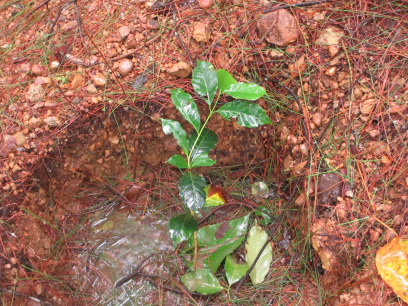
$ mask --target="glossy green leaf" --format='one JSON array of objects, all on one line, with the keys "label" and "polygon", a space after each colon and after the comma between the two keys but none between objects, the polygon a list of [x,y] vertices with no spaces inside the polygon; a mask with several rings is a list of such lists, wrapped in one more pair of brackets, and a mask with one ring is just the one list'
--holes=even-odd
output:
[{"label": "glossy green leaf", "polygon": [[182,214],[177,216],[170,219],[169,224],[169,229],[170,227],[169,233],[171,238],[173,242],[174,248],[181,242],[191,237],[198,227],[198,222],[196,218],[190,214]]},{"label": "glossy green leaf", "polygon": [[198,131],[201,125],[199,113],[198,108],[191,95],[187,93],[180,89],[170,89],[172,100],[176,108],[181,114],[185,120],[186,120]]},{"label": "glossy green leaf", "polygon": [[216,71],[211,63],[203,61],[198,61],[196,67],[193,71],[192,76],[192,85],[196,93],[200,96],[205,98],[207,104],[210,106],[214,98],[218,85],[217,71]]},{"label": "glossy green leaf", "polygon": [[217,270],[222,261],[237,248],[239,247],[242,242],[245,238],[245,236],[241,236],[243,237],[239,237],[235,240],[231,241],[226,244],[221,246],[207,258],[204,261],[204,268],[210,269],[209,270],[214,274]]},{"label": "glossy green leaf", "polygon": [[173,134],[173,136],[177,141],[177,142],[183,150],[187,156],[188,153],[188,144],[187,135],[186,131],[182,128],[181,124],[177,121],[166,119],[161,118],[163,131],[166,135]]},{"label": "glossy green leaf", "polygon": [[228,255],[225,260],[225,271],[228,282],[231,285],[235,283],[241,279],[247,272],[249,268],[248,264],[239,264],[237,263],[232,255]]},{"label": "glossy green leaf", "polygon": [[194,157],[194,158],[191,165],[192,168],[200,166],[211,166],[215,164],[217,162],[214,160],[210,159],[207,153],[203,153],[203,154]]},{"label": "glossy green leaf", "polygon": [[[197,132],[195,131],[192,132],[189,138],[190,162],[191,160],[192,165],[196,165],[200,163],[204,158],[208,157],[208,153],[213,149],[218,140],[217,135],[212,131],[206,128],[204,128],[201,133],[199,138],[197,140]],[[207,162],[212,159],[208,158]]]},{"label": "glossy green leaf", "polygon": [[266,94],[266,92],[264,88],[258,85],[252,83],[248,84],[239,82],[241,83],[238,83],[230,84],[223,92],[237,99],[254,100],[258,99]]},{"label": "glossy green leaf", "polygon": [[205,202],[205,197],[206,199],[204,188],[206,183],[204,178],[190,172],[186,172],[182,177],[179,184],[179,190],[180,196],[183,202],[187,208],[195,212],[197,212],[204,206]]},{"label": "glossy green leaf", "polygon": [[227,103],[218,109],[217,112],[223,117],[228,120],[232,118],[236,119],[238,124],[244,127],[257,127],[264,124],[271,124],[271,121],[265,112],[263,108],[256,104],[247,101],[238,100],[231,102]]},{"label": "glossy green leaf", "polygon": [[192,271],[185,274],[180,277],[180,278],[183,283],[189,290],[194,292],[198,292],[202,294],[213,294],[218,292],[223,289],[216,277],[208,270],[195,270],[197,271]]},{"label": "glossy green leaf", "polygon": [[221,93],[229,86],[233,84],[237,83],[237,82],[229,72],[228,72],[224,69],[219,69],[221,70],[217,70],[218,82],[218,88]]},{"label": "glossy green leaf", "polygon": [[178,167],[176,168],[183,169],[188,168],[188,165],[186,159],[180,155],[176,154],[176,155],[171,156],[166,162],[172,165]]},{"label": "glossy green leaf", "polygon": [[[248,266],[251,266],[261,249],[264,244],[268,239],[267,233],[258,225],[254,225],[249,232],[247,241],[245,247],[247,252],[246,255],[246,259]],[[251,281],[254,285],[259,284],[263,282],[266,276],[269,271],[270,265],[272,261],[272,248],[270,242],[263,252],[250,274]]]},{"label": "glossy green leaf", "polygon": [[[243,217],[238,219],[234,219],[228,222],[214,224],[200,228],[197,232],[197,243],[199,247],[204,248],[210,248],[214,246],[221,245],[230,240],[242,235],[246,234],[249,220],[250,214]],[[186,245],[186,249],[194,245],[194,241],[191,236]]]}]

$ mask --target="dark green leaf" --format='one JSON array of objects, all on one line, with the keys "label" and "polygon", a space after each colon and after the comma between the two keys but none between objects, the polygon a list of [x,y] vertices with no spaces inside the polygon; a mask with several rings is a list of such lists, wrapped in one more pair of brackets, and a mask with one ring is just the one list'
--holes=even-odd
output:
[{"label": "dark green leaf", "polygon": [[[238,236],[243,235],[247,232],[247,228],[250,214],[249,214],[241,218],[232,220],[228,222],[229,228],[221,238],[216,238],[220,236],[216,234],[220,226],[224,226],[224,223],[219,223],[207,226],[200,228],[197,232],[197,242],[200,247],[209,248],[215,246],[221,245]],[[186,246],[188,248],[194,245],[194,241],[191,236]]]},{"label": "dark green leaf", "polygon": [[180,89],[171,89],[171,97],[174,104],[176,108],[181,114],[185,120],[186,120],[198,131],[201,125],[200,120],[199,112],[196,104],[192,98],[190,94],[187,93]]},{"label": "dark green leaf", "polygon": [[244,127],[257,127],[264,124],[271,124],[271,121],[265,112],[263,108],[256,104],[247,101],[238,100],[231,102],[227,103],[218,109],[217,112],[223,117],[229,121],[231,117],[237,119],[238,124]]},{"label": "dark green leaf", "polygon": [[204,268],[208,268],[212,273],[216,272],[219,266],[226,256],[232,253],[235,249],[239,247],[239,246],[245,238],[245,236],[241,236],[243,237],[238,237],[236,240],[229,242],[226,244],[221,246],[206,259],[204,261]]},{"label": "dark green leaf", "polygon": [[[199,138],[197,140],[197,132],[195,131],[192,132],[189,138],[190,160],[192,164],[198,166],[200,162],[207,157],[209,152],[214,147],[218,140],[217,135],[212,131],[206,128],[204,128],[201,133]],[[209,157],[206,161],[206,163],[209,163]],[[199,159],[196,161],[194,160]]]},{"label": "dark green leaf", "polygon": [[225,89],[232,84],[234,84],[238,82],[233,78],[231,74],[224,69],[219,69],[221,70],[217,70],[218,82],[218,88],[221,93],[224,92]]},{"label": "dark green leaf", "polygon": [[184,130],[179,122],[173,120],[165,119],[161,118],[163,131],[166,135],[171,134],[173,134],[173,136],[177,141],[177,142],[183,150],[187,156],[188,152],[188,145],[187,134],[185,130]]},{"label": "dark green leaf", "polygon": [[169,231],[170,236],[173,241],[174,248],[181,242],[188,239],[198,228],[198,222],[196,218],[190,214],[184,214],[176,216],[170,219],[169,226],[170,230]]},{"label": "dark green leaf", "polygon": [[188,168],[188,166],[187,162],[183,156],[177,154],[170,157],[166,162],[172,165],[178,167],[176,168],[183,169]]},{"label": "dark green leaf", "polygon": [[209,158],[207,153],[205,153],[198,156],[196,156],[192,162],[191,166],[192,168],[200,166],[211,166],[215,164],[217,162]]},{"label": "dark green leaf", "polygon": [[231,285],[238,281],[245,275],[249,268],[248,264],[239,264],[237,263],[232,255],[230,255],[226,257],[225,262],[225,271],[228,282]]},{"label": "dark green leaf", "polygon": [[185,274],[180,277],[184,285],[191,291],[198,292],[202,294],[213,294],[218,292],[223,289],[216,277],[208,270],[195,270],[197,271],[192,271]]},{"label": "dark green leaf", "polygon": [[266,92],[264,88],[260,86],[255,84],[240,83],[236,83],[228,86],[223,92],[237,99],[254,100],[258,99],[266,94]]},{"label": "dark green leaf", "polygon": [[198,61],[195,69],[193,70],[192,85],[196,93],[200,96],[206,98],[206,103],[210,106],[214,98],[217,89],[218,83],[217,72],[211,63],[203,61]]},{"label": "dark green leaf", "polygon": [[182,177],[179,184],[179,190],[180,196],[183,202],[187,208],[195,212],[197,212],[204,206],[205,202],[205,197],[206,199],[204,188],[206,183],[204,178],[201,177],[190,172],[186,172]]}]

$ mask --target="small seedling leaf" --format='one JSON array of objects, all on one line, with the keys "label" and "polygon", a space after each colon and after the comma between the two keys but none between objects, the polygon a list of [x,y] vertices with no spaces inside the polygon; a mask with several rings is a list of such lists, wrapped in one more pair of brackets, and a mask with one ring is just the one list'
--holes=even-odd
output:
[{"label": "small seedling leaf", "polygon": [[237,123],[242,126],[250,128],[265,124],[271,124],[271,121],[265,112],[263,108],[256,104],[247,101],[238,100],[231,102],[227,103],[221,107],[216,111],[227,120],[231,118],[237,119]]},{"label": "small seedling leaf", "polygon": [[204,206],[205,202],[205,197],[206,199],[204,188],[206,183],[204,178],[190,172],[186,172],[182,177],[179,184],[179,190],[180,196],[183,202],[187,208],[195,212],[197,212]]},{"label": "small seedling leaf", "polygon": [[[264,244],[268,239],[267,233],[258,225],[254,225],[249,232],[247,241],[245,246],[247,251],[246,258],[248,266],[251,266],[261,249]],[[249,274],[252,282],[254,285],[259,284],[263,282],[266,276],[269,271],[270,265],[272,261],[272,248],[270,244],[268,244],[250,274]]]},{"label": "small seedling leaf", "polygon": [[207,153],[203,153],[203,154],[194,157],[194,158],[191,165],[192,168],[200,166],[211,166],[215,164],[217,162],[214,160],[210,159]]},{"label": "small seedling leaf", "polygon": [[191,95],[185,92],[181,89],[171,89],[171,97],[176,109],[180,112],[184,119],[188,121],[195,129],[197,131],[199,130],[201,125],[199,113],[198,108]]},{"label": "small seedling leaf", "polygon": [[237,263],[232,255],[228,255],[225,260],[225,271],[228,282],[231,285],[235,283],[241,279],[245,275],[249,268],[248,264],[239,264]]},{"label": "small seedling leaf", "polygon": [[237,82],[229,72],[228,72],[224,69],[219,69],[221,70],[217,70],[218,82],[218,88],[221,93],[223,93],[225,89],[229,86],[233,84],[236,84]]},{"label": "small seedling leaf", "polygon": [[188,153],[188,145],[187,134],[185,130],[184,130],[179,122],[173,120],[165,119],[161,118],[163,131],[166,135],[173,134],[173,136],[177,141],[177,142],[183,150],[187,156]]},{"label": "small seedling leaf", "polygon": [[198,222],[196,218],[190,214],[182,214],[177,216],[170,219],[169,224],[169,233],[171,238],[173,242],[174,248],[181,242],[188,239],[197,230],[198,226]]},{"label": "small seedling leaf", "polygon": [[165,162],[170,164],[174,166],[175,166],[180,169],[184,169],[188,168],[188,164],[184,157],[183,157],[180,155],[177,154],[172,156]]},{"label": "small seedling leaf", "polygon": [[223,289],[216,277],[208,270],[195,270],[197,271],[192,271],[185,274],[180,277],[183,283],[189,290],[194,292],[198,292],[205,295],[208,294],[213,294],[218,292]]},{"label": "small seedling leaf", "polygon": [[223,245],[220,247],[207,258],[204,261],[204,268],[210,269],[209,270],[214,274],[217,270],[222,261],[237,248],[241,245],[242,241],[245,239],[245,235],[235,240],[227,243],[228,244]]},{"label": "small seedling leaf", "polygon": [[258,99],[266,94],[266,92],[264,88],[258,85],[251,83],[252,84],[242,83],[237,83],[233,84],[230,84],[223,92],[237,99],[253,100],[257,100]]},{"label": "small seedling leaf", "polygon": [[[218,140],[217,135],[212,131],[206,128],[204,128],[201,133],[199,138],[197,140],[197,132],[195,131],[192,132],[189,138],[190,162],[194,165],[198,166],[197,163],[204,158],[203,155],[208,157],[208,153],[213,149]],[[207,158],[207,162],[212,159]],[[195,163],[196,158],[199,160]]]},{"label": "small seedling leaf", "polygon": [[376,266],[379,273],[382,278],[394,291],[404,302],[408,303],[408,239],[404,239],[399,237],[394,238],[394,239],[379,250],[376,255]]},{"label": "small seedling leaf", "polygon": [[198,61],[195,69],[193,70],[192,85],[196,93],[201,97],[205,97],[206,102],[210,107],[215,95],[217,90],[218,84],[217,72],[211,63],[203,61]]}]

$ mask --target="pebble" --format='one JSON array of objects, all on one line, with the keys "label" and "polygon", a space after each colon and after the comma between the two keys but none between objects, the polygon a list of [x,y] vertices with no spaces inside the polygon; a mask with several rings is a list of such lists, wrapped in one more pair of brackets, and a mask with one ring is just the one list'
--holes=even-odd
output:
[{"label": "pebble", "polygon": [[212,7],[214,5],[214,1],[212,0],[198,0],[198,4],[201,8],[206,9]]},{"label": "pebble", "polygon": [[53,128],[57,127],[61,125],[61,122],[59,118],[55,116],[51,116],[46,118],[45,117],[44,121],[47,125],[49,128]]},{"label": "pebble", "polygon": [[94,86],[96,85],[90,84],[86,87],[86,91],[89,93],[94,94],[98,92],[96,87]]},{"label": "pebble", "polygon": [[[107,81],[105,75],[100,72],[98,72],[93,76],[92,80],[95,86],[105,86]],[[88,85],[87,89],[89,87]]]},{"label": "pebble", "polygon": [[85,79],[82,75],[78,74],[75,74],[73,79],[70,84],[70,88],[73,90],[77,89],[81,87],[85,84]]},{"label": "pebble", "polygon": [[133,63],[132,61],[128,59],[125,59],[121,61],[120,60],[118,68],[119,74],[123,77],[127,76],[131,71],[133,68]]},{"label": "pebble", "polygon": [[28,90],[26,94],[26,98],[31,102],[38,102],[42,100],[45,95],[45,93],[46,89],[40,84],[38,84],[32,83],[34,84],[30,84]]},{"label": "pebble", "polygon": [[53,70],[55,70],[59,68],[60,67],[60,63],[57,61],[52,61],[50,64],[50,68]]},{"label": "pebble", "polygon": [[181,78],[185,78],[189,76],[191,74],[192,70],[190,64],[186,62],[182,61],[179,62],[173,65],[169,68],[167,70],[168,73],[174,76]]},{"label": "pebble", "polygon": [[297,40],[298,34],[298,25],[296,20],[294,16],[286,10],[279,10],[277,11],[268,13],[263,15],[257,22],[257,28],[259,32],[260,39],[265,38],[266,41],[272,44],[280,46],[285,46]]},{"label": "pebble", "polygon": [[130,28],[127,26],[123,26],[119,28],[119,33],[122,39],[125,39],[130,33]]},{"label": "pebble", "polygon": [[28,126],[32,128],[36,128],[40,126],[42,122],[43,121],[35,117],[31,117],[28,122]]},{"label": "pebble", "polygon": [[193,38],[198,42],[208,42],[210,38],[210,30],[208,24],[201,22],[196,22],[194,23]]},{"label": "pebble", "polygon": [[42,76],[47,75],[48,71],[46,67],[44,65],[36,64],[31,67],[31,72],[36,75],[38,76]]}]

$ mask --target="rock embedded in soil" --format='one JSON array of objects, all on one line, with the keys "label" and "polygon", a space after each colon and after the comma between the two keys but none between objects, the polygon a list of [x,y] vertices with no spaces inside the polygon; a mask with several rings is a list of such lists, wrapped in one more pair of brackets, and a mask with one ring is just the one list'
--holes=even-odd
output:
[{"label": "rock embedded in soil", "polygon": [[26,137],[25,136],[21,131],[18,132],[13,135],[13,136],[16,141],[17,146],[19,146],[20,147],[24,145],[26,141]]},{"label": "rock embedded in soil", "polygon": [[98,92],[97,88],[94,86],[96,85],[90,84],[86,87],[86,90],[88,93],[95,94]]},{"label": "rock embedded in soil", "polygon": [[205,23],[201,22],[196,22],[194,23],[193,38],[198,42],[208,42],[210,38],[210,32],[209,25]]},{"label": "rock embedded in soil", "polygon": [[59,118],[55,116],[51,116],[46,118],[45,117],[44,121],[47,125],[49,128],[53,128],[57,127],[61,125],[61,122]]},{"label": "rock embedded in soil", "polygon": [[201,8],[206,9],[212,7],[214,5],[214,1],[212,0],[198,0],[198,4]]},{"label": "rock embedded in soil", "polygon": [[127,26],[123,26],[119,28],[119,32],[120,36],[122,39],[126,39],[126,38],[130,33],[130,28]]},{"label": "rock embedded in soil", "polygon": [[325,205],[332,205],[336,203],[338,198],[341,194],[342,184],[342,180],[337,174],[333,173],[327,173],[319,175],[318,190],[318,203]]},{"label": "rock embedded in soil", "polygon": [[189,76],[191,74],[192,70],[190,64],[186,62],[182,61],[172,65],[171,67],[167,69],[167,72],[172,75],[181,78],[185,78]]},{"label": "rock embedded in soil", "polygon": [[286,10],[279,10],[274,12],[268,13],[264,15],[258,20],[257,24],[257,28],[259,32],[259,39],[260,41],[264,39],[268,42],[280,46],[285,46],[297,40],[298,35],[298,31],[296,19]]},{"label": "rock embedded in soil", "polygon": [[149,19],[151,20],[148,20],[146,26],[147,28],[152,30],[159,29],[160,27],[159,22],[158,24],[157,20],[153,19]]},{"label": "rock embedded in soil", "polygon": [[34,75],[41,76],[47,75],[48,71],[46,67],[43,65],[37,64],[32,66],[31,71]]},{"label": "rock embedded in soil", "polygon": [[75,90],[81,87],[85,84],[85,79],[82,75],[78,74],[75,74],[70,84],[70,89]]},{"label": "rock embedded in soil", "polygon": [[37,84],[33,83],[34,84],[30,84],[26,94],[26,98],[31,102],[38,102],[42,100],[44,98],[46,90],[41,84]]},{"label": "rock embedded in soil", "polygon": [[123,77],[127,76],[132,70],[133,68],[133,63],[132,61],[128,59],[124,59],[119,62],[118,69],[119,74]]},{"label": "rock embedded in soil", "polygon": [[93,82],[95,86],[105,86],[107,81],[105,75],[100,72],[97,72],[92,78],[92,82]]}]

